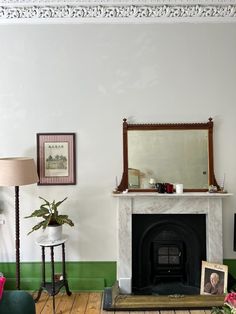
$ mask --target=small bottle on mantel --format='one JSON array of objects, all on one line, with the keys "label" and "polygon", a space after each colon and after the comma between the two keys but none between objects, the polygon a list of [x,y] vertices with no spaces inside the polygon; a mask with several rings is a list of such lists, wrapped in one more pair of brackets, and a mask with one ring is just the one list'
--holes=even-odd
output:
[{"label": "small bottle on mantel", "polygon": [[225,172],[222,179],[220,182],[220,188],[218,192],[221,193],[227,193],[227,192],[224,187],[225,187]]},{"label": "small bottle on mantel", "polygon": [[115,187],[112,192],[114,194],[120,194],[121,193],[118,189],[118,179],[116,175],[115,180]]}]

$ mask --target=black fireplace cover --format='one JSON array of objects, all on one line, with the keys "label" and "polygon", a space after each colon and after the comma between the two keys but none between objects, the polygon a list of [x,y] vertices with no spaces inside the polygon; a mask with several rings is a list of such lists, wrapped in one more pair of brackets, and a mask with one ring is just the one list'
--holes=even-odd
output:
[{"label": "black fireplace cover", "polygon": [[155,294],[159,295],[180,294],[199,294],[201,271],[201,261],[206,259],[206,216],[203,214],[132,214],[132,292],[138,294]]}]

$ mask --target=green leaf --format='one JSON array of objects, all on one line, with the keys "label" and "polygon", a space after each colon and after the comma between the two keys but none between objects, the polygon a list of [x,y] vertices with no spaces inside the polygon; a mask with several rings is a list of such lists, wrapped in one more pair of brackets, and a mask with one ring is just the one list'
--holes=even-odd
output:
[{"label": "green leaf", "polygon": [[44,226],[45,222],[45,220],[44,220],[40,222],[32,228],[32,230],[26,235],[28,235],[34,231],[38,230],[39,229]]},{"label": "green leaf", "polygon": [[65,198],[61,201],[58,202],[54,205],[57,207],[61,205],[67,198],[68,197]]},{"label": "green leaf", "polygon": [[40,209],[44,209],[48,211],[49,211],[49,208],[45,206],[48,206],[44,204],[40,206]]},{"label": "green leaf", "polygon": [[231,309],[229,307],[225,306],[221,307],[213,307],[211,311],[212,314],[231,314]]},{"label": "green leaf", "polygon": [[43,200],[45,203],[45,205],[50,206],[50,202],[43,198],[44,197],[39,196],[39,198]]},{"label": "green leaf", "polygon": [[24,217],[24,218],[39,217],[44,217],[47,213],[48,215],[48,210],[46,208],[42,208],[38,210],[36,210],[29,216]]},{"label": "green leaf", "polygon": [[224,312],[222,313],[231,314],[231,309],[229,307],[225,306],[222,308],[224,308]]},{"label": "green leaf", "polygon": [[67,224],[71,226],[74,226],[74,224],[71,219],[68,218],[68,215],[59,215],[56,219],[57,223],[61,225],[63,224]]},{"label": "green leaf", "polygon": [[51,216],[47,216],[49,217],[45,220],[43,225],[42,226],[43,230],[44,228],[44,231],[49,224],[51,219]]}]

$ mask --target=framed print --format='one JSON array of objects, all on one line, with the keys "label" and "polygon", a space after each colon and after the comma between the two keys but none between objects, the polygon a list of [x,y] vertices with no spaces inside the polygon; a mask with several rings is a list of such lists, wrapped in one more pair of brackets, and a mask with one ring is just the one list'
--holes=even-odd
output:
[{"label": "framed print", "polygon": [[201,281],[200,294],[209,295],[222,295],[226,293],[227,291],[228,268],[228,266],[226,265],[211,263],[204,261],[202,261]]},{"label": "framed print", "polygon": [[72,185],[76,184],[76,172],[75,149],[75,133],[37,133],[37,164],[39,179],[38,185]]}]

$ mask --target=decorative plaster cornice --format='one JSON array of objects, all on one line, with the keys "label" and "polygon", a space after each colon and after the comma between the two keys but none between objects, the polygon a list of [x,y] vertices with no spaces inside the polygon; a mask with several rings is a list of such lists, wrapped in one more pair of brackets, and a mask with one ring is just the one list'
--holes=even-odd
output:
[{"label": "decorative plaster cornice", "polygon": [[128,1],[120,0],[39,0],[0,0],[0,22],[20,21],[39,22],[51,21],[58,22],[104,22],[152,22],[175,21],[187,21],[191,22],[200,21],[236,21],[236,0],[144,0],[130,0]]},{"label": "decorative plaster cornice", "polygon": [[51,4],[64,5],[73,4],[78,6],[89,5],[99,5],[116,6],[118,5],[123,6],[128,5],[141,6],[148,5],[146,6],[157,5],[171,5],[169,6],[178,5],[182,6],[189,5],[187,6],[198,5],[203,5],[207,6],[212,5],[230,5],[236,4],[236,0],[0,0],[0,5],[7,4],[22,4],[20,5],[29,4],[42,4],[47,5]]}]

